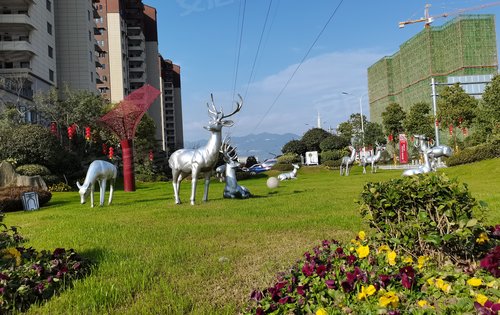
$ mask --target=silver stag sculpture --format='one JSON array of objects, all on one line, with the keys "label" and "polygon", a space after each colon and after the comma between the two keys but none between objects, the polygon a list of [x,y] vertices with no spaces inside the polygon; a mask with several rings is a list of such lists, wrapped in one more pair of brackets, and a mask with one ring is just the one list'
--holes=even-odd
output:
[{"label": "silver stag sculpture", "polygon": [[221,147],[220,151],[223,155],[223,158],[226,163],[225,172],[225,182],[226,182],[223,194],[223,198],[241,199],[245,199],[250,197],[251,195],[249,191],[246,187],[238,185],[236,175],[236,171],[239,167],[239,163],[237,161],[236,147],[231,147],[229,143],[229,139],[225,139]]},{"label": "silver stag sculpture", "polygon": [[349,174],[349,168],[354,164],[356,152],[354,147],[352,146],[350,146],[348,147],[351,152],[351,155],[349,156],[344,156],[342,159],[340,169],[340,176],[343,176],[344,172],[347,177]]},{"label": "silver stag sculpture", "polygon": [[209,125],[204,128],[211,132],[211,137],[206,145],[197,149],[181,149],[174,152],[169,159],[169,164],[172,170],[172,181],[175,199],[175,204],[180,204],[179,190],[182,179],[191,174],[192,180],[192,187],[190,201],[193,206],[195,203],[195,197],[197,181],[199,175],[204,173],[205,181],[205,185],[203,201],[207,201],[210,179],[210,177],[218,159],[218,154],[222,143],[221,136],[221,131],[224,126],[229,127],[233,125],[233,121],[227,119],[241,110],[243,100],[239,94],[240,101],[236,103],[237,107],[233,112],[228,115],[224,115],[222,109],[219,112],[214,105],[213,95],[211,95],[211,104],[207,104],[210,119]]},{"label": "silver stag sculpture", "polygon": [[451,148],[447,146],[442,145],[431,147],[429,147],[429,138],[424,135],[414,135],[415,142],[414,146],[418,148],[421,153],[422,153],[424,161],[423,165],[415,169],[405,170],[402,175],[405,176],[409,176],[421,174],[428,173],[432,171],[436,171],[437,167],[437,158],[445,156],[450,157],[453,153]]},{"label": "silver stag sculpture", "polygon": [[371,173],[376,173],[377,164],[380,159],[381,155],[381,152],[385,150],[385,146],[379,145],[378,143],[374,143],[376,144],[376,148],[375,155],[361,158],[361,164],[363,167],[363,174],[366,174],[366,166],[370,164],[371,166]]},{"label": "silver stag sculpture", "polygon": [[86,177],[82,185],[77,181],[77,185],[81,199],[81,204],[84,204],[86,197],[90,194],[91,207],[94,207],[94,197],[95,183],[98,182],[100,187],[100,206],[104,206],[104,201],[107,182],[108,180],[110,184],[110,191],[108,205],[111,204],[113,196],[114,189],[114,185],[117,175],[117,169],[115,165],[106,161],[96,160],[91,163],[87,172]]},{"label": "silver stag sculpture", "polygon": [[291,179],[297,179],[296,174],[297,174],[297,170],[300,168],[298,164],[292,164],[292,165],[294,169],[290,172],[283,173],[278,175],[278,179],[281,181]]}]

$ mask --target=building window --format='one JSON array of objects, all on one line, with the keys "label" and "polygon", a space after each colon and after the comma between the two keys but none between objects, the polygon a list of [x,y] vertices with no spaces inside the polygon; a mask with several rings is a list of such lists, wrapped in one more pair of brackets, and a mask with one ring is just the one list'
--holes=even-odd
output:
[{"label": "building window", "polygon": [[93,62],[94,58],[93,60],[93,55],[92,51],[89,51],[89,61],[92,62]]},{"label": "building window", "polygon": [[48,56],[51,58],[53,58],[53,47],[49,46],[48,47]]},{"label": "building window", "polygon": [[50,69],[49,70],[49,80],[53,82],[54,80],[54,71]]},{"label": "building window", "polygon": [[51,12],[52,4],[50,0],[46,0],[46,7],[49,12]]},{"label": "building window", "polygon": [[30,62],[28,61],[23,61],[25,62],[20,62],[20,67],[23,68],[29,68],[30,66]]},{"label": "building window", "polygon": [[88,21],[92,20],[91,19],[91,13],[89,9],[88,11]]},{"label": "building window", "polygon": [[52,24],[48,22],[47,23],[47,30],[48,34],[52,35]]},{"label": "building window", "polygon": [[90,72],[90,80],[93,84],[94,82],[94,73],[92,72]]},{"label": "building window", "polygon": [[89,41],[92,41],[92,38],[91,31],[88,31],[88,37]]}]

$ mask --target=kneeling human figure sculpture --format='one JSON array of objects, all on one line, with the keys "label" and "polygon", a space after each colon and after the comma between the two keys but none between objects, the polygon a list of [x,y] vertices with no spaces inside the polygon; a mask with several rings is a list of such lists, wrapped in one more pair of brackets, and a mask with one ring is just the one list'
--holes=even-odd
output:
[{"label": "kneeling human figure sculpture", "polygon": [[224,198],[241,199],[245,199],[250,197],[251,195],[249,191],[246,187],[238,185],[236,175],[236,171],[239,167],[239,163],[237,161],[236,147],[231,147],[229,144],[229,139],[225,139],[221,147],[220,152],[223,154],[223,158],[226,163],[225,168],[225,180],[226,184],[224,189],[223,196]]},{"label": "kneeling human figure sculpture", "polygon": [[296,174],[297,174],[297,170],[300,168],[298,164],[292,164],[293,168],[294,168],[291,172],[283,173],[277,176],[280,181],[291,179],[297,179]]},{"label": "kneeling human figure sculpture", "polygon": [[95,183],[98,182],[100,187],[100,206],[104,206],[104,201],[107,182],[109,180],[110,187],[110,191],[108,205],[111,204],[113,196],[114,189],[114,185],[117,175],[117,169],[115,165],[106,161],[96,160],[91,163],[87,172],[86,177],[83,184],[81,184],[77,181],[77,185],[81,199],[81,204],[84,204],[86,197],[90,194],[91,207],[94,207],[94,197]]}]

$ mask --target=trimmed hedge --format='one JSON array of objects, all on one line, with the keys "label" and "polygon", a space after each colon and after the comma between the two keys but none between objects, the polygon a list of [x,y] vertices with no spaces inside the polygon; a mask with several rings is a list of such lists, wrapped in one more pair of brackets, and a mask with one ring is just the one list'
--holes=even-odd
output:
[{"label": "trimmed hedge", "polygon": [[469,147],[464,149],[457,153],[456,152],[450,157],[446,159],[446,163],[448,166],[452,166],[470,163],[477,162],[483,160],[489,159],[496,158],[500,157],[500,138],[490,143],[478,145],[473,147]]},{"label": "trimmed hedge", "polygon": [[39,199],[39,205],[41,206],[47,203],[52,198],[52,193],[48,191],[28,186],[24,186],[18,187],[13,186],[9,187],[0,188],[0,211],[5,212],[9,212],[23,210],[22,200],[21,197],[24,192],[37,192]]}]

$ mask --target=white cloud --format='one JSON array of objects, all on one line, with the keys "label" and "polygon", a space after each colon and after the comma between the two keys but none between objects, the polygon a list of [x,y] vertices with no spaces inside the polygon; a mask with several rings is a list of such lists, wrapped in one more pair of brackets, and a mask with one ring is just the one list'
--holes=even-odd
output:
[{"label": "white cloud", "polygon": [[[318,110],[324,123],[322,128],[335,127],[340,123],[347,120],[351,114],[359,112],[359,98],[363,94],[363,114],[369,117],[367,89],[367,68],[386,54],[372,51],[343,51],[323,54],[306,60],[301,66],[276,103],[272,104],[297,67],[296,63],[275,74],[269,76],[257,82],[250,84],[242,111],[234,116],[235,125],[227,131],[236,136],[246,135],[252,133],[269,132],[282,134],[289,132],[301,135],[308,129],[316,125]],[[199,104],[194,106],[190,105],[190,110],[186,112],[186,105],[184,105],[184,133],[186,140],[190,141],[208,138],[208,133],[201,128],[208,122],[205,103],[210,99],[210,92],[206,92],[206,96],[200,98],[201,94],[184,97],[183,104]],[[215,102],[218,108],[222,106],[226,112],[230,112],[232,92],[227,91],[214,92]],[[343,90],[353,95],[342,95]],[[246,86],[240,90],[245,91]]]}]

